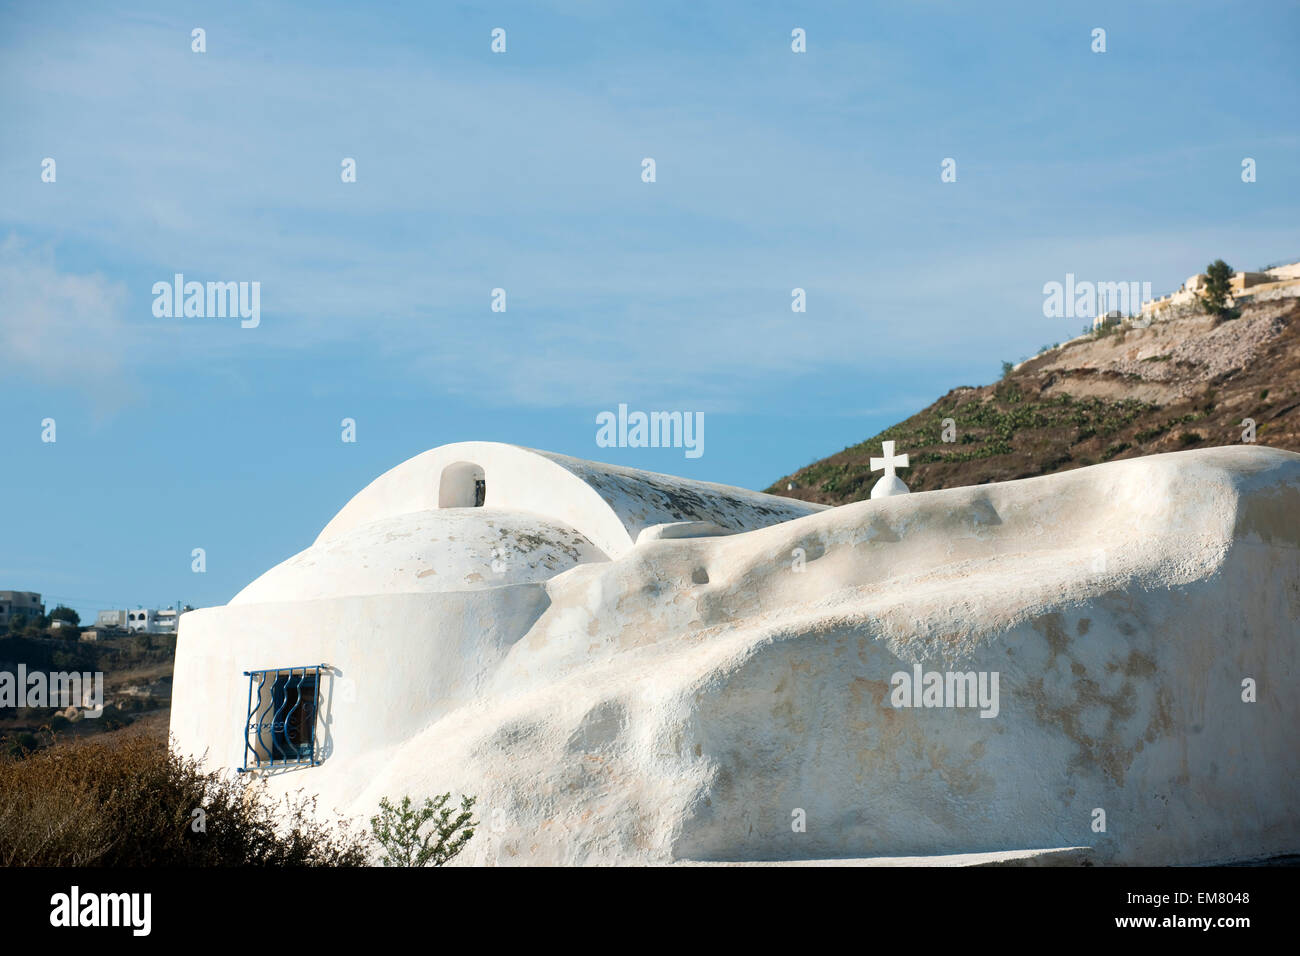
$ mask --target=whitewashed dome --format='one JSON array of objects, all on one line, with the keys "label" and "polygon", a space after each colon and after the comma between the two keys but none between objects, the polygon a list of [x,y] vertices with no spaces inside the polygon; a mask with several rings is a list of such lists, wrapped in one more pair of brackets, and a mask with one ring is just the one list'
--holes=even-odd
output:
[{"label": "whitewashed dome", "polygon": [[631,551],[641,532],[660,524],[706,522],[731,533],[773,525],[823,510],[827,506],[722,485],[596,462],[494,442],[463,442],[441,446],[409,459],[372,481],[329,522],[316,541],[320,544],[380,518],[444,508],[473,507],[476,481],[484,485],[486,509],[505,508],[542,515],[567,527],[575,528],[613,560]]},{"label": "whitewashed dome", "polygon": [[422,511],[386,517],[352,528],[341,535],[322,540],[265,573],[236,595],[231,605],[383,594],[455,591],[542,582],[579,564],[608,560],[607,556],[580,532],[533,513],[498,508],[462,507]]},{"label": "whitewashed dome", "polygon": [[571,458],[500,443],[464,442],[439,447],[411,458],[372,481],[335,515],[310,547],[266,572],[231,599],[232,606],[359,596],[448,592],[542,583],[579,564],[615,560],[630,552],[644,532],[647,540],[693,534],[726,534],[776,524],[822,510],[825,506],[725,486]]}]

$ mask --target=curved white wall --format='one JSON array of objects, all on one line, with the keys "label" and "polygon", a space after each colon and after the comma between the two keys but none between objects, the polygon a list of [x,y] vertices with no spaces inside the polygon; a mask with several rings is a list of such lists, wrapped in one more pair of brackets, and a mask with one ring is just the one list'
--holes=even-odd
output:
[{"label": "curved white wall", "polygon": [[444,593],[366,596],[201,609],[184,615],[177,647],[170,729],[181,752],[205,757],[209,767],[232,770],[242,765],[249,682],[243,671],[328,664],[332,675],[324,680],[317,732],[321,765],[277,774],[273,784],[285,794],[303,786],[322,796],[322,807],[344,808],[402,744],[442,715],[473,702],[487,676],[549,603],[544,587],[538,584]]},{"label": "curved white wall", "polygon": [[230,605],[336,598],[358,595],[435,592],[543,582],[579,564],[609,560],[607,556],[579,531],[556,524],[534,513],[473,506],[424,511],[381,518],[315,544],[263,574],[233,598]]},{"label": "curved white wall", "polygon": [[415,456],[382,475],[351,499],[318,536],[317,543],[332,539],[379,518],[439,508],[441,482],[447,467],[467,462],[482,469],[487,486],[487,501],[493,507],[535,512],[579,530],[605,553],[614,556],[628,550],[634,542],[616,515],[589,486],[545,456],[511,445],[487,442],[466,442],[443,446]]}]

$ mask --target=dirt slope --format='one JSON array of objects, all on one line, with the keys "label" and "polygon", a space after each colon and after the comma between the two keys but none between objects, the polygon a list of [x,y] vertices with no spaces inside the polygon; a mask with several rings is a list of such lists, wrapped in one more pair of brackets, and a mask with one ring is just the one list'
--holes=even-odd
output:
[{"label": "dirt slope", "polygon": [[[1255,420],[1257,443],[1300,452],[1300,300],[1289,298],[1244,306],[1239,318],[1221,322],[1203,314],[1157,322],[1146,328],[1128,327],[1068,342],[1021,364],[999,382],[988,386],[955,388],[924,410],[862,442],[778,479],[767,492],[838,505],[867,498],[880,473],[870,473],[869,456],[880,456],[882,440],[896,440],[898,452],[909,453],[911,467],[899,473],[913,492],[1017,479],[1121,459],[1182,449],[1241,443],[1244,418]],[[948,441],[944,440],[944,419],[952,419]]]}]

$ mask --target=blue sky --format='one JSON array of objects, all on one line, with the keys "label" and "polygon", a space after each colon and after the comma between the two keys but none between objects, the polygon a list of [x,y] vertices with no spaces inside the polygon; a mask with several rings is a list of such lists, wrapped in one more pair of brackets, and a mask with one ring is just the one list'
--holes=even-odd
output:
[{"label": "blue sky", "polygon": [[[1044,319],[1042,284],[1056,280],[1149,281],[1163,293],[1219,255],[1240,269],[1300,255],[1298,4],[1150,3],[431,3],[42,3],[0,3],[0,465],[6,518],[0,531],[0,589],[34,589],[81,610],[171,602],[221,604],[259,573],[308,544],[333,514],[372,478],[417,452],[454,440],[496,440],[756,488],[914,412],[954,386],[992,381],[1001,364],[1078,333],[1079,319]],[[179,271],[189,279],[261,282],[262,325],[244,330],[236,319],[156,319],[151,288]],[[705,412],[705,451],[597,448],[595,414],[619,405]],[[807,30],[807,54],[790,52],[792,28]],[[357,159],[357,183],[340,182],[342,158]],[[808,312],[791,313],[792,288],[806,289]],[[342,418],[357,420],[357,443],[340,441]],[[207,53],[191,53],[192,28],[206,29]],[[489,51],[494,27],[506,29],[507,53]],[[957,182],[939,182],[944,158],[957,160]],[[191,573],[194,547],[207,550],[207,573]],[[1241,182],[1242,158],[1257,160],[1257,182]],[[495,287],[507,289],[507,312],[489,311]],[[657,182],[641,182],[642,158],[656,159]],[[57,160],[57,182],[41,182],[43,158]],[[42,419],[56,419],[57,442],[41,442]],[[1106,53],[1091,52],[1093,28],[1106,29]]]}]

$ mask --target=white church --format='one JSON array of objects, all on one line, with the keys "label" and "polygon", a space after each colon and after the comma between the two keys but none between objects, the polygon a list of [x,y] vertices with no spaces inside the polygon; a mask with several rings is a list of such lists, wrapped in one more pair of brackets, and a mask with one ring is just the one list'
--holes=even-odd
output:
[{"label": "white church", "polygon": [[[1250,445],[1125,460],[1034,479],[909,495],[894,470],[907,462],[886,448],[880,494],[837,508],[491,442],[462,442],[424,452],[375,479],[330,520],[310,547],[256,578],[227,604],[183,616],[175,666],[171,731],[181,751],[265,781],[274,791],[318,794],[322,808],[368,819],[382,797],[475,794],[482,826],[457,863],[522,864],[721,862],[972,855],[1158,864],[1247,859],[1300,851],[1297,659],[1300,594],[1300,455]],[[954,678],[988,694],[996,701],[953,700]]]}]

